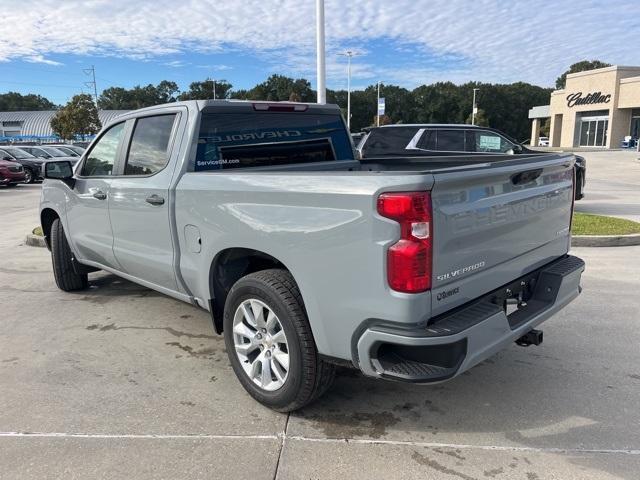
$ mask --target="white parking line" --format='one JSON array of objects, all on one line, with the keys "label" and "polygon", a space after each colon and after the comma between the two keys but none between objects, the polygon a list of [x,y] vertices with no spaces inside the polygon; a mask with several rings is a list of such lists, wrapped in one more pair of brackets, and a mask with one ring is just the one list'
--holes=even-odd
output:
[{"label": "white parking line", "polygon": [[77,433],[45,432],[0,432],[0,437],[44,438],[76,438],[99,439],[244,439],[267,440],[279,440],[283,435],[220,435],[198,434],[186,434],[182,435],[164,434],[99,434]]},{"label": "white parking line", "polygon": [[640,449],[594,449],[572,448],[546,448],[515,446],[483,445],[405,441],[397,440],[316,438],[284,434],[285,433],[266,435],[223,435],[201,434],[184,434],[180,435],[166,434],[100,434],[49,432],[0,432],[0,438],[74,438],[97,439],[155,439],[172,440],[176,439],[257,440],[283,440],[328,443],[405,446],[433,448],[469,449],[501,451],[530,452],[568,454],[609,454],[640,455]]},{"label": "white parking line", "polygon": [[298,440],[302,441],[326,443],[365,444],[371,444],[407,446],[434,448],[469,449],[504,451],[517,451],[547,453],[557,453],[608,454],[640,455],[640,449],[597,449],[563,448],[545,448],[513,446],[483,445],[422,442],[390,440],[368,439],[338,439],[314,438],[288,435],[286,440]]}]

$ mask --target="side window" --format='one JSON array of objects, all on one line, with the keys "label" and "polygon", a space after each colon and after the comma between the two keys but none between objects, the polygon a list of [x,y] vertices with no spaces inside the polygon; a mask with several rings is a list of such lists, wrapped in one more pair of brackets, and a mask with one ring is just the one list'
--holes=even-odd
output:
[{"label": "side window", "polygon": [[423,134],[419,142],[419,148],[426,150],[436,150],[436,131],[431,129],[426,129]]},{"label": "side window", "polygon": [[437,130],[437,150],[442,151],[461,152],[465,151],[465,147],[464,130]]},{"label": "side window", "polygon": [[473,131],[474,143],[472,147],[476,152],[501,153],[505,153],[514,148],[514,144],[495,132],[481,130],[479,131]]},{"label": "side window", "polygon": [[112,174],[119,146],[123,136],[124,128],[124,121],[111,127],[98,141],[87,155],[86,160],[82,167],[80,176],[108,176]]},{"label": "side window", "polygon": [[163,169],[168,162],[168,154],[167,150],[176,114],[138,118],[136,121],[127,157],[124,173],[126,175],[151,175]]}]

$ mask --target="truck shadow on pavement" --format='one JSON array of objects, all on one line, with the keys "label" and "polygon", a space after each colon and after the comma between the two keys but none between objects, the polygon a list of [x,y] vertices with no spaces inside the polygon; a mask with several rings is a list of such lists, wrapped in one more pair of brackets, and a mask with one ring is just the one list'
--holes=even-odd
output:
[{"label": "truck shadow on pavement", "polygon": [[[590,362],[589,352],[567,358],[562,352],[568,347],[558,342],[571,341],[561,336],[539,347],[522,348],[514,345],[449,382],[436,385],[417,385],[371,379],[352,369],[340,368],[335,383],[324,397],[302,410],[291,414],[286,434],[308,438],[357,439],[406,442],[415,444],[513,446],[545,451],[621,449],[637,448],[640,443],[640,434],[622,424],[611,412],[620,406],[615,396],[620,389],[640,389],[640,380],[621,375],[612,375],[608,366]],[[131,297],[132,302],[141,302],[140,298],[160,297],[175,312],[186,312],[178,318],[169,314],[154,318],[153,325],[146,321],[122,323],[114,316],[108,324],[89,325],[85,329],[104,334],[126,329],[163,331],[162,344],[173,348],[176,356],[197,360],[211,378],[236,384],[226,359],[222,339],[210,331],[206,313],[111,274],[101,273],[90,276],[90,289],[72,296],[73,300],[82,300],[98,304],[120,301],[121,297]],[[580,468],[602,469],[602,464],[592,457],[573,455],[568,459]],[[219,385],[213,380],[206,385],[209,394],[249,396],[238,387],[220,392]],[[621,464],[619,473],[609,462],[607,472],[625,477],[628,467]],[[464,461],[466,451],[453,449],[458,461]],[[231,401],[245,401],[249,398],[227,398]],[[165,350],[157,350],[156,355],[166,355]],[[265,409],[264,417],[274,413]],[[526,460],[526,452],[518,455]],[[597,403],[588,399],[598,398]]]},{"label": "truck shadow on pavement", "polygon": [[157,297],[162,298],[169,298],[160,293],[145,287],[126,280],[113,274],[100,272],[100,274],[91,276],[88,289],[70,293],[74,295],[67,300],[72,301],[86,301],[99,304],[107,303],[111,298],[118,297],[147,298]]}]

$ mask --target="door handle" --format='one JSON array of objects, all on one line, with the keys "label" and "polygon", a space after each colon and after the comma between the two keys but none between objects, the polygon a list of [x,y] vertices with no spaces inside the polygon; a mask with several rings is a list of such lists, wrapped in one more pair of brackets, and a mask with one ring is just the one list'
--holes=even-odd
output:
[{"label": "door handle", "polygon": [[103,192],[99,190],[97,190],[97,191],[93,193],[93,197],[100,200],[105,200],[107,197],[107,195]]},{"label": "door handle", "polygon": [[164,198],[159,196],[155,194],[153,194],[146,198],[146,202],[152,205],[157,205],[155,206],[163,205],[165,200],[164,199]]}]

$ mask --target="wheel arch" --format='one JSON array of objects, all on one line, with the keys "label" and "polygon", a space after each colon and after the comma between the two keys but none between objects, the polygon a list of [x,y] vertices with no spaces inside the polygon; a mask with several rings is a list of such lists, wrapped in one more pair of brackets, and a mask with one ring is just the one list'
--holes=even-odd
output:
[{"label": "wheel arch", "polygon": [[238,247],[225,249],[217,253],[211,264],[209,274],[209,307],[215,331],[220,335],[223,331],[223,317],[225,302],[231,288],[240,278],[251,273],[272,268],[278,268],[293,273],[282,261],[271,255],[259,250]]},{"label": "wheel arch", "polygon": [[61,218],[59,214],[55,210],[51,208],[44,208],[40,213],[40,221],[45,241],[48,249],[51,250],[51,240],[50,238],[51,228],[54,221]]}]

